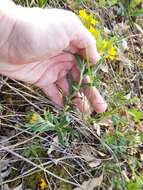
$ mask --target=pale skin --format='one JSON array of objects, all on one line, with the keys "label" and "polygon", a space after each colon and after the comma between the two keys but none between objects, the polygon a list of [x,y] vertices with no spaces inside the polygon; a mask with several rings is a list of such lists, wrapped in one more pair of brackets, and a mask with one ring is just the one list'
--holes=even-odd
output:
[{"label": "pale skin", "polygon": [[[57,9],[24,8],[16,5],[8,0],[0,1],[0,74],[19,80],[33,84],[41,88],[51,100],[60,106],[64,106],[62,92],[68,96],[70,95],[69,90],[69,83],[67,79],[67,73],[70,71],[76,83],[78,83],[80,74],[74,54],[79,53],[83,59],[87,55],[89,58],[90,64],[95,64],[100,58],[96,48],[96,43],[93,37],[83,25],[77,16],[73,13],[69,11]],[[82,97],[77,93],[73,103],[78,107],[81,112],[90,113],[91,109],[100,113],[105,111],[107,107],[106,103],[95,87],[86,87],[83,92]],[[89,76],[84,80],[89,83]],[[85,54],[85,49],[87,53]]]}]

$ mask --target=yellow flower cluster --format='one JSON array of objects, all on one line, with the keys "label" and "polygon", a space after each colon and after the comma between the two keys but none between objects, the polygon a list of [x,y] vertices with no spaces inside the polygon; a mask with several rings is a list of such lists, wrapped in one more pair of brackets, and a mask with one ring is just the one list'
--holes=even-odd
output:
[{"label": "yellow flower cluster", "polygon": [[115,56],[116,58],[117,53],[115,47],[111,47],[108,51],[108,56],[106,57],[112,60],[114,60]]},{"label": "yellow flower cluster", "polygon": [[98,38],[100,34],[101,33],[92,26],[90,26],[89,30],[91,34],[96,38],[94,39],[98,39]]},{"label": "yellow flower cluster", "polygon": [[99,50],[100,55],[108,59],[113,60],[116,58],[117,54],[116,48],[114,46],[110,39],[108,41],[103,38],[101,34],[102,32],[98,24],[100,23],[93,17],[95,16],[91,13],[89,14],[85,11],[87,10],[80,10],[79,12],[79,16],[82,22],[85,26],[90,32],[94,37],[96,40],[97,46],[98,52]]},{"label": "yellow flower cluster", "polygon": [[79,12],[79,16],[83,23],[88,29],[92,26],[93,28],[98,22],[98,21],[94,19],[94,17],[92,13],[88,14],[87,14],[86,10],[80,10]]},{"label": "yellow flower cluster", "polygon": [[40,181],[39,186],[39,190],[45,190],[47,186],[46,182],[44,178],[41,178]]},{"label": "yellow flower cluster", "polygon": [[38,122],[43,122],[43,118],[37,113],[35,112],[31,114],[28,121],[30,121],[28,123],[32,125]]},{"label": "yellow flower cluster", "polygon": [[30,118],[29,120],[29,124],[33,124],[36,123],[37,119],[38,118],[36,113],[33,113]]},{"label": "yellow flower cluster", "polygon": [[116,58],[117,54],[116,48],[113,46],[113,42],[110,40],[106,41],[108,40],[103,39],[100,41],[96,40],[98,41],[98,49],[101,55],[102,55],[106,58],[112,60],[114,60]]}]

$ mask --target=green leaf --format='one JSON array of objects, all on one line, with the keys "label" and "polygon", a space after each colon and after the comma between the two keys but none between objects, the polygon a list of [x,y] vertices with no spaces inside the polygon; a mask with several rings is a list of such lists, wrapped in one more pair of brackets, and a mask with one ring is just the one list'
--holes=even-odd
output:
[{"label": "green leaf", "polygon": [[143,188],[143,176],[136,176],[135,179],[129,181],[127,185],[127,190],[142,190]]},{"label": "green leaf", "polygon": [[65,127],[66,126],[68,126],[70,122],[70,119],[68,115],[64,115],[61,119],[61,120],[60,124]]},{"label": "green leaf", "polygon": [[59,143],[64,146],[65,146],[64,138],[64,134],[60,131],[57,131],[58,139],[59,139]]},{"label": "green leaf", "polygon": [[101,83],[101,79],[100,75],[96,74],[96,76],[94,73],[94,76],[92,86],[94,86],[98,88],[99,87]]},{"label": "green leaf", "polygon": [[114,95],[114,102],[120,103],[120,104],[125,102],[126,99],[125,96],[124,92],[120,91],[116,91]]},{"label": "green leaf", "polygon": [[118,116],[114,115],[113,114],[112,119],[113,125],[118,125],[120,122],[120,118]]},{"label": "green leaf", "polygon": [[143,120],[143,113],[137,109],[135,108],[132,108],[129,112],[131,116],[132,114],[133,119],[134,117],[135,122],[139,123],[142,118]]},{"label": "green leaf", "polygon": [[83,60],[82,62],[81,58],[79,54],[76,54],[75,56],[78,67],[79,65],[80,72],[82,70],[83,64]]},{"label": "green leaf", "polygon": [[88,72],[88,74],[90,78],[90,82],[92,85],[93,79],[93,73],[90,66],[89,56],[86,48],[86,64]]},{"label": "green leaf", "polygon": [[31,131],[36,132],[42,132],[40,133],[47,131],[51,131],[56,130],[52,127],[55,126],[50,124],[52,123],[48,124],[50,123],[47,123],[47,120],[45,123],[41,123],[39,122],[35,124],[31,125],[32,124],[26,124],[25,127],[29,128]]},{"label": "green leaf", "polygon": [[44,7],[46,6],[47,2],[47,0],[38,0],[38,3],[39,7],[43,8]]},{"label": "green leaf", "polygon": [[140,137],[141,142],[143,143],[143,132],[141,132]]},{"label": "green leaf", "polygon": [[[32,114],[29,119],[29,122],[24,126],[30,129],[31,131],[36,132],[42,132],[50,130],[54,127],[53,120],[50,121],[49,118],[50,120],[48,112],[45,112],[44,115],[45,119],[44,119],[36,112],[32,113]],[[51,114],[50,115],[51,117]]]},{"label": "green leaf", "polygon": [[92,70],[94,77],[100,68],[102,64],[103,65],[105,60],[103,57],[102,59],[101,59],[95,64],[91,66],[91,67]]},{"label": "green leaf", "polygon": [[117,4],[118,0],[107,0],[109,6],[115,6],[113,5]]},{"label": "green leaf", "polygon": [[141,17],[143,16],[143,9],[136,9],[136,10],[131,12],[130,15],[130,16]]},{"label": "green leaf", "polygon": [[141,5],[142,0],[130,0],[130,7],[134,8],[137,7],[140,3]]},{"label": "green leaf", "polygon": [[71,97],[74,93],[75,91],[74,85],[75,87],[75,82],[74,81],[71,73],[69,71],[67,74],[67,79],[69,83],[69,86],[70,90],[69,88],[70,92]]}]

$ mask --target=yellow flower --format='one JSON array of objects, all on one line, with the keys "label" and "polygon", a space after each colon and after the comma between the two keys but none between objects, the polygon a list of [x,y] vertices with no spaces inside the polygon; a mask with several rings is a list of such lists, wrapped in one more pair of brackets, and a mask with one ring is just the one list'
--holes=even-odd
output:
[{"label": "yellow flower", "polygon": [[108,44],[109,43],[105,40],[103,40],[102,43],[102,49],[106,49]]},{"label": "yellow flower", "polygon": [[91,20],[91,24],[94,25],[98,22],[93,18]]},{"label": "yellow flower", "polygon": [[85,10],[85,9],[79,11],[79,16],[82,18],[84,18],[88,16]]},{"label": "yellow flower", "polygon": [[90,26],[89,30],[93,35],[95,31],[95,28],[91,26]]},{"label": "yellow flower", "polygon": [[90,26],[89,31],[96,39],[98,38],[100,34],[99,31],[98,31],[92,26]]},{"label": "yellow flower", "polygon": [[107,58],[111,60],[115,59],[115,58],[117,54],[115,47],[111,47],[108,51],[108,53]]},{"label": "yellow flower", "polygon": [[95,26],[95,25],[98,21],[95,19],[93,14],[91,13],[89,14],[85,11],[87,10],[82,9],[84,10],[80,10],[79,12],[79,16],[85,26],[86,26],[89,30],[90,26]]},{"label": "yellow flower", "polygon": [[47,186],[46,182],[44,178],[41,178],[40,181],[39,186],[39,190],[45,190]]},{"label": "yellow flower", "polygon": [[93,17],[95,16],[91,13],[92,14],[88,15],[88,20],[90,24],[90,25],[94,26],[99,22]]},{"label": "yellow flower", "polygon": [[30,120],[29,121],[30,124],[34,124],[37,120],[37,114],[35,113],[34,112],[31,116]]},{"label": "yellow flower", "polygon": [[79,11],[79,16],[82,22],[89,31],[94,37],[95,38],[97,43],[96,43],[98,51],[99,51],[102,56],[106,56],[104,57],[111,60],[115,59],[115,58],[117,54],[116,48],[112,46],[113,42],[109,40],[110,41],[108,41],[101,36],[102,32],[99,28],[95,29],[95,25],[99,22],[93,17],[95,16],[91,13],[88,14],[85,9]]}]

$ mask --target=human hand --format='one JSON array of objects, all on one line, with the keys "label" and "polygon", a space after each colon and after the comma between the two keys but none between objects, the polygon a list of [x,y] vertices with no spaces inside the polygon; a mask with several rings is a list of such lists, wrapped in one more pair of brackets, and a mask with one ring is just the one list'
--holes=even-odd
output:
[{"label": "human hand", "polygon": [[[66,77],[68,72],[70,71],[74,80],[78,83],[80,76],[80,72],[77,65],[74,54],[79,53],[83,58],[84,56],[85,48],[91,64],[95,64],[99,59],[100,57],[96,49],[96,44],[94,39],[75,14],[69,11],[57,9],[53,9],[27,8],[17,7],[13,13],[14,14],[12,18],[6,18],[13,26],[9,35],[3,42],[4,42],[0,48],[0,73],[9,77],[12,78],[31,83],[41,88],[48,96],[52,100],[58,105],[63,106],[63,97],[59,90],[60,89],[67,95],[69,95],[69,84]],[[84,96],[82,93],[82,99],[78,93],[77,93],[73,103],[83,112],[89,113],[90,105],[97,112],[103,112],[106,110],[107,106],[105,102],[95,87],[91,88],[87,87],[84,91]],[[89,82],[89,78],[87,77],[87,81]]]}]

